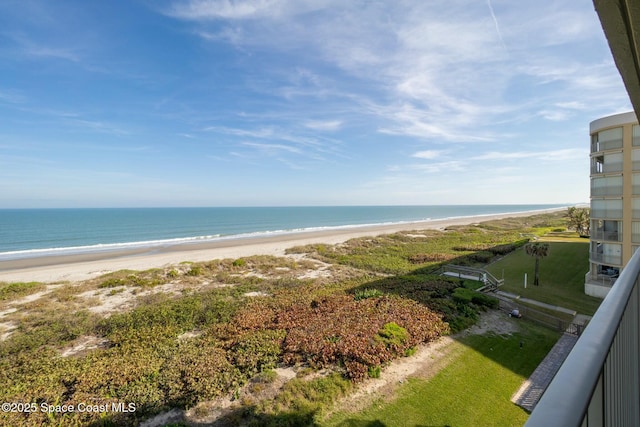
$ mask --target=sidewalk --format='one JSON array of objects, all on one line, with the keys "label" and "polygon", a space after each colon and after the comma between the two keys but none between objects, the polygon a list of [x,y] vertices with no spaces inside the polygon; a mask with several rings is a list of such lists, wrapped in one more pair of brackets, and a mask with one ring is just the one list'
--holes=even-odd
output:
[{"label": "sidewalk", "polygon": [[534,409],[540,398],[579,338],[573,334],[564,333],[544,359],[531,375],[522,385],[518,391],[512,396],[511,401],[530,412]]},{"label": "sidewalk", "polygon": [[573,316],[577,316],[577,312],[566,308],[545,303],[527,298],[522,297],[518,295],[499,290],[495,292],[496,294],[510,299],[516,302],[524,302],[531,305],[553,310],[565,313]]},{"label": "sidewalk", "polygon": [[[534,409],[540,398],[550,383],[564,361],[573,348],[579,337],[574,334],[568,333],[569,328],[559,339],[551,350],[526,381],[524,381],[519,390],[512,396],[511,401],[530,412]],[[507,299],[513,302],[524,302],[532,306],[536,306],[561,312],[574,316],[573,324],[586,325],[591,318],[590,316],[582,315],[573,310],[541,302],[503,291],[497,291],[496,296],[501,299]]]}]

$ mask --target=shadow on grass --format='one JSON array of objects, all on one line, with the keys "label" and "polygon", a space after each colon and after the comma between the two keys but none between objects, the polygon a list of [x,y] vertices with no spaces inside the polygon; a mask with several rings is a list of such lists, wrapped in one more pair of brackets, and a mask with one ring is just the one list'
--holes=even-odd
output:
[{"label": "shadow on grass", "polygon": [[[267,414],[257,411],[254,406],[251,407],[244,407],[223,416],[217,420],[212,424],[202,424],[202,426],[207,426],[224,427],[231,426],[274,427],[315,427],[320,426],[314,420],[316,415],[316,411],[292,411],[275,414]],[[188,426],[199,426],[191,421]]]},{"label": "shadow on grass", "polygon": [[348,419],[339,424],[338,423],[338,427],[386,427],[386,424],[385,424],[379,420],[370,421],[366,420]]},{"label": "shadow on grass", "polygon": [[[560,331],[544,323],[523,319],[517,321],[526,331],[527,338],[518,333],[501,336],[497,341],[481,336],[457,334],[476,324],[482,312],[488,309],[498,309],[500,306],[497,299],[489,294],[477,293],[477,299],[463,301],[455,295],[457,288],[476,289],[480,282],[436,275],[437,271],[446,264],[454,264],[469,265],[473,259],[473,254],[468,254],[431,266],[417,268],[408,274],[396,275],[363,284],[350,290],[355,296],[360,292],[373,289],[382,293],[411,299],[442,315],[444,320],[449,324],[455,339],[515,373],[527,377],[551,349],[560,335]],[[506,322],[512,321],[508,316],[507,310],[501,312]],[[514,246],[514,251],[522,246],[522,241]],[[493,351],[497,344],[501,351]],[[493,248],[482,250],[490,253]],[[476,263],[476,268],[483,268]]]}]

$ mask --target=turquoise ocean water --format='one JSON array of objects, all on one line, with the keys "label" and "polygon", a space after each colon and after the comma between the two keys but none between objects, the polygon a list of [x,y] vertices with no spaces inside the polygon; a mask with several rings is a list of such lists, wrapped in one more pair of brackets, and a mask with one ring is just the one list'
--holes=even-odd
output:
[{"label": "turquoise ocean water", "polygon": [[49,209],[12,209],[0,210],[0,260],[61,254],[71,254],[129,248],[164,246],[182,243],[262,236],[316,230],[325,230],[383,224],[394,224],[416,221],[518,212],[556,208],[562,205],[453,205],[449,206],[368,206],[312,207],[174,208]]}]

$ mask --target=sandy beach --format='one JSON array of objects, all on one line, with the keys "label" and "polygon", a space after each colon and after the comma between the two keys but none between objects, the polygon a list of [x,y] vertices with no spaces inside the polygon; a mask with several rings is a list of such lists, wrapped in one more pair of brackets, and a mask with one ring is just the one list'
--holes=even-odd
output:
[{"label": "sandy beach", "polygon": [[296,246],[318,243],[335,244],[359,237],[380,235],[409,230],[440,229],[455,225],[463,225],[504,218],[529,216],[535,214],[564,210],[566,208],[549,209],[549,210],[426,221],[398,224],[281,234],[270,236],[233,239],[130,250],[124,250],[76,255],[37,257],[4,261],[0,261],[0,282],[23,282],[34,281],[43,282],[78,281],[90,279],[110,272],[124,269],[141,270],[163,267],[186,261],[199,262],[216,259],[244,257],[254,255],[267,255],[284,256],[286,249]]}]

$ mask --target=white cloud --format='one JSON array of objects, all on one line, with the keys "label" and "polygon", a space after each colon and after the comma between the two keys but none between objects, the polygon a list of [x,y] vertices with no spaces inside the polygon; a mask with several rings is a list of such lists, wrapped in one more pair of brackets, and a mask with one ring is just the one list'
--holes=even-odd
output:
[{"label": "white cloud", "polygon": [[208,132],[209,131],[217,132],[231,135],[243,137],[264,138],[269,138],[274,137],[275,133],[274,129],[270,127],[266,127],[252,130],[248,129],[233,128],[222,126],[209,126],[203,129],[203,130]]},{"label": "white cloud", "polygon": [[217,19],[237,19],[254,18],[267,13],[272,14],[282,2],[278,0],[268,0],[246,1],[237,2],[230,0],[193,0],[174,4],[167,14],[184,19],[198,20]]},{"label": "white cloud", "polygon": [[424,150],[426,151],[421,151],[414,153],[411,157],[424,159],[428,159],[429,160],[439,158],[443,153],[443,151],[439,150]]},{"label": "white cloud", "polygon": [[570,149],[565,149],[545,151],[527,151],[489,152],[472,158],[472,160],[509,160],[532,159],[551,161],[562,161],[580,159],[586,158],[588,155],[588,150],[584,149],[568,148]]},{"label": "white cloud", "polygon": [[7,91],[0,91],[0,102],[5,102],[13,104],[21,104],[26,102],[27,98],[22,94],[17,91],[13,90],[9,90]]},{"label": "white cloud", "polygon": [[327,121],[310,121],[305,123],[306,127],[314,130],[323,131],[336,131],[342,127],[343,122],[339,120],[331,120]]},{"label": "white cloud", "polygon": [[227,19],[231,20],[258,19],[285,17],[320,9],[331,2],[320,0],[245,0],[241,1],[229,0],[187,0],[183,1],[177,1],[164,13],[179,18],[193,20],[214,20]]},{"label": "white cloud", "polygon": [[264,152],[271,154],[282,151],[291,153],[300,154],[303,152],[299,148],[281,144],[253,143],[255,142],[244,142],[240,145],[258,149]]},{"label": "white cloud", "polygon": [[[216,0],[176,1],[170,11],[175,18],[199,21],[201,35],[217,40],[226,39],[238,48],[259,52],[270,49],[295,56],[297,63],[322,63],[339,70],[360,84],[328,89],[325,75],[312,68],[305,69],[313,79],[280,88],[279,95],[289,100],[301,96],[341,98],[342,106],[377,116],[381,133],[428,139],[462,142],[494,141],[502,136],[499,132],[487,130],[491,122],[540,117],[555,121],[566,120],[574,116],[557,104],[574,102],[597,109],[596,98],[607,89],[617,102],[625,93],[612,63],[594,64],[582,61],[579,54],[568,59],[561,53],[546,48],[570,43],[587,45],[594,40],[593,27],[598,24],[592,9],[551,3],[515,5],[510,4],[472,3],[465,1],[397,1],[392,8],[385,4],[355,0],[351,2],[298,0],[255,0],[240,2]],[[533,85],[561,84],[565,88],[539,88],[526,102],[509,100],[510,83],[516,76],[529,76]],[[216,20],[216,25],[207,25],[207,20]],[[550,109],[549,105],[558,105],[560,110]],[[230,24],[221,29],[219,22]]]}]

